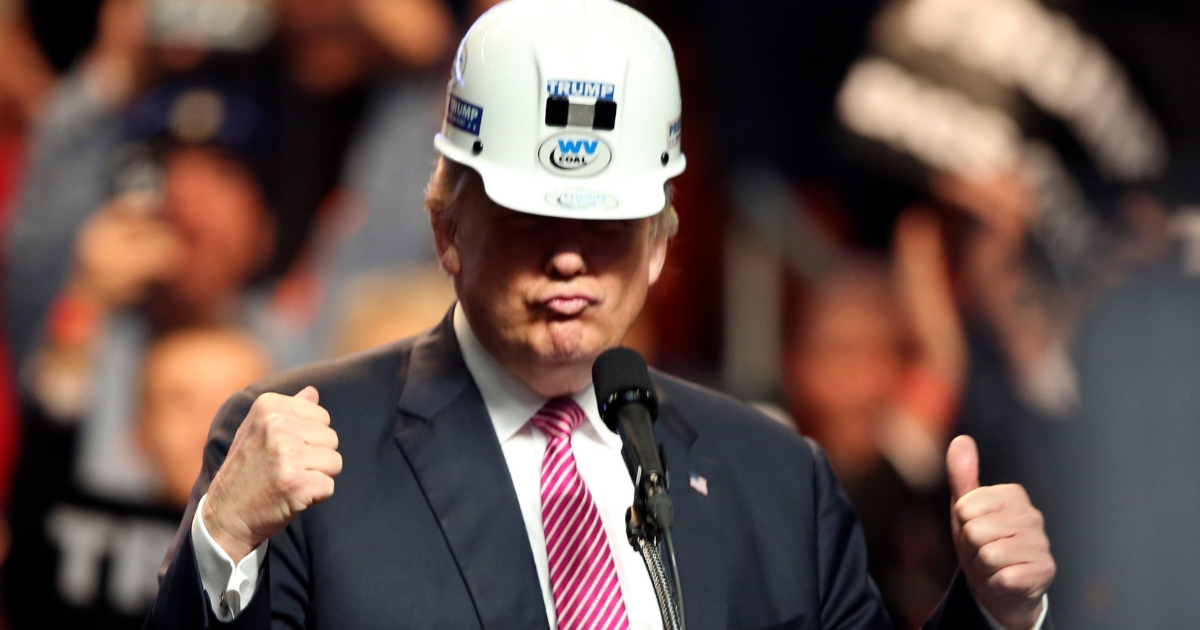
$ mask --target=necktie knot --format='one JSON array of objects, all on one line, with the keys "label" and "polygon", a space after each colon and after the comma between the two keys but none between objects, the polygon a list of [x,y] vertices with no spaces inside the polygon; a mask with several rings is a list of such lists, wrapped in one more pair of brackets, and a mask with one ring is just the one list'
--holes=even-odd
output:
[{"label": "necktie knot", "polygon": [[549,400],[531,419],[532,424],[542,431],[552,440],[569,438],[572,432],[581,425],[586,417],[585,411],[572,399],[567,397],[559,397]]}]

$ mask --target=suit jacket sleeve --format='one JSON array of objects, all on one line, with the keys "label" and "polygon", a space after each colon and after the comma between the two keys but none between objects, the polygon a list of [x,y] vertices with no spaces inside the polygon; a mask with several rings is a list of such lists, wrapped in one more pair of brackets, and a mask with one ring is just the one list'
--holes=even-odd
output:
[{"label": "suit jacket sleeve", "polygon": [[[270,628],[273,620],[276,627],[304,629],[308,603],[308,563],[301,519],[297,519],[283,532],[270,539],[266,562],[261,565],[254,597],[231,623],[222,623],[216,618],[202,585],[190,533],[190,526],[199,500],[205,493],[228,452],[232,439],[259,392],[245,389],[227,401],[214,420],[205,449],[203,467],[195,485],[183,520],[161,569],[159,591],[145,623],[146,630],[191,630],[225,628],[250,630]],[[296,394],[289,390],[281,393]]]},{"label": "suit jacket sleeve", "polygon": [[821,600],[820,627],[825,630],[849,629],[889,629],[891,624],[880,595],[867,570],[866,544],[855,514],[848,498],[838,484],[823,452],[816,443],[808,440],[814,456],[814,480],[816,495],[817,552],[819,557],[819,578]]}]

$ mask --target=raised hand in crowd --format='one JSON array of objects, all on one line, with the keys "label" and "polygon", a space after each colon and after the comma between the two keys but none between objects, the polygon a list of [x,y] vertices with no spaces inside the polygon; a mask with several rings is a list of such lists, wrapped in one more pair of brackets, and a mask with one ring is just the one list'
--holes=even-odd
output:
[{"label": "raised hand in crowd", "polygon": [[0,138],[14,126],[24,126],[35,120],[39,116],[44,103],[56,80],[54,70],[39,49],[29,26],[20,12],[0,10],[0,59],[5,59],[5,71],[0,74]]},{"label": "raised hand in crowd", "polygon": [[1021,398],[1033,408],[1052,416],[1063,416],[1073,408],[1078,398],[1074,372],[1065,348],[1071,333],[1072,319],[1070,310],[1056,300],[1057,296],[1035,277],[1025,260],[1029,232],[1039,212],[1038,203],[1029,183],[1017,172],[981,179],[944,174],[934,178],[932,189],[943,200],[975,219],[977,226],[971,233],[966,248],[963,268],[971,303],[984,317],[995,334]]},{"label": "raised hand in crowd", "polygon": [[97,18],[96,37],[84,60],[84,83],[92,97],[112,108],[121,107],[149,82],[151,56],[148,54],[146,36],[146,9],[144,0],[105,0],[101,5]]},{"label": "raised hand in crowd", "polygon": [[154,214],[155,210],[132,197],[116,197],[89,219],[78,237],[75,269],[68,283],[67,292],[71,298],[83,300],[102,315],[146,299],[155,285],[163,284],[178,272],[182,257],[182,244],[176,230],[165,220]]},{"label": "raised hand in crowd", "polygon": [[945,249],[940,222],[929,209],[916,207],[907,209],[899,218],[894,230],[892,274],[899,310],[907,322],[914,344],[915,353],[898,403],[909,418],[919,424],[942,444],[946,444],[967,369],[967,345],[954,297],[950,273],[949,257]]},{"label": "raised hand in crowd", "polygon": [[50,416],[64,420],[80,418],[90,399],[94,352],[107,317],[121,309],[146,300],[154,289],[176,275],[183,260],[183,243],[174,229],[164,220],[152,214],[153,210],[129,197],[117,197],[88,219],[77,239],[74,269],[51,309],[30,373],[32,391]]},{"label": "raised hand in crowd", "polygon": [[353,0],[353,5],[359,19],[372,36],[397,63],[407,67],[425,69],[442,62],[454,40],[455,26],[453,17],[443,0]]}]

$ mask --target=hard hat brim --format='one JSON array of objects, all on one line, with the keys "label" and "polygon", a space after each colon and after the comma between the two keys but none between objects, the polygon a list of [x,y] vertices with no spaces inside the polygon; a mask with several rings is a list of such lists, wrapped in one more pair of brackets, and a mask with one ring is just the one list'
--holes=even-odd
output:
[{"label": "hard hat brim", "polygon": [[687,159],[681,154],[658,173],[633,177],[603,177],[577,178],[559,177],[549,173],[534,174],[505,168],[479,160],[440,133],[435,136],[434,146],[446,158],[475,169],[483,181],[485,192],[492,201],[505,208],[537,215],[588,220],[619,220],[643,218],[655,215],[664,209],[666,200],[664,187],[667,181],[683,172]]}]

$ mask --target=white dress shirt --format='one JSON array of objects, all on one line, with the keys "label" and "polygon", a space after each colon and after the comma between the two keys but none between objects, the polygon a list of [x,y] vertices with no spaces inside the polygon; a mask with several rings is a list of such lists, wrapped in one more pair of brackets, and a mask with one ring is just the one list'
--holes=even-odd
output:
[{"label": "white dress shirt", "polygon": [[[541,466],[547,442],[546,436],[528,420],[548,401],[505,371],[479,343],[460,306],[455,306],[454,329],[465,363],[483,397],[515,488],[537,570],[550,627],[557,628],[555,604],[550,579],[541,507]],[[644,562],[627,542],[625,512],[632,502],[633,485],[621,455],[621,440],[601,421],[593,388],[590,384],[573,396],[588,418],[573,434],[571,441],[577,467],[596,504],[609,541],[631,628],[637,630],[663,630],[661,614]],[[236,566],[209,534],[202,520],[202,497],[191,530],[202,583],[218,620],[229,621],[238,615],[251,598],[257,585],[257,573],[266,556],[267,542],[262,544]],[[1004,630],[985,612],[985,617],[995,630]],[[1034,630],[1040,630],[1045,614],[1046,606]]]}]

